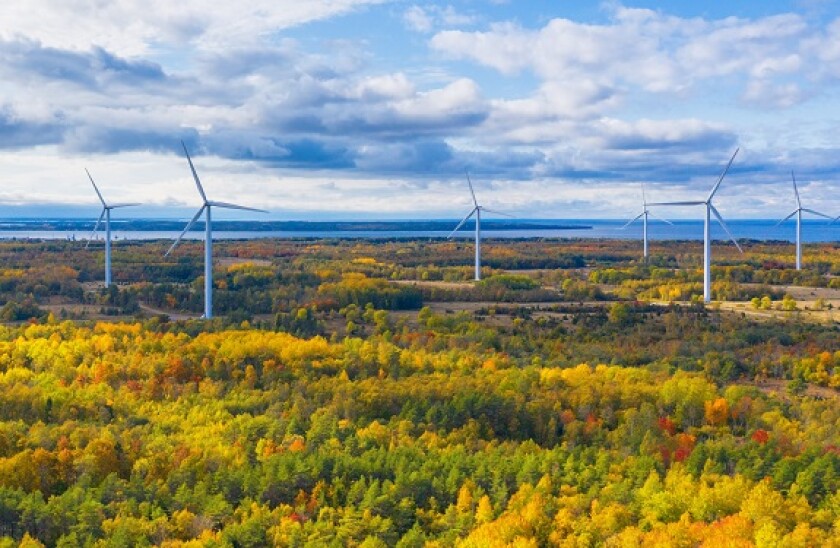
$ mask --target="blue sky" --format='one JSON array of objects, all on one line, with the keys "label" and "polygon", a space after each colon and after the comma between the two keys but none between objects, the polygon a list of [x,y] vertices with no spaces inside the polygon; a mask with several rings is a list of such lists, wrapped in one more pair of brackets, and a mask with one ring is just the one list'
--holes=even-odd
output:
[{"label": "blue sky", "polygon": [[[653,200],[689,199],[706,194],[735,148],[741,149],[717,201],[728,217],[773,217],[791,210],[790,171],[796,171],[804,203],[840,216],[838,129],[840,125],[840,8],[835,1],[805,0],[754,2],[604,2],[471,0],[421,3],[381,0],[253,0],[245,7],[219,1],[113,0],[93,10],[88,0],[34,0],[0,4],[0,216],[96,214],[96,201],[83,170],[89,168],[109,200],[145,202],[133,215],[186,217],[199,201],[178,141],[186,141],[211,198],[269,209],[275,219],[461,217],[470,200],[463,173],[469,169],[484,204],[527,218],[623,217],[639,207],[641,182]],[[689,209],[671,216],[693,216]]]}]

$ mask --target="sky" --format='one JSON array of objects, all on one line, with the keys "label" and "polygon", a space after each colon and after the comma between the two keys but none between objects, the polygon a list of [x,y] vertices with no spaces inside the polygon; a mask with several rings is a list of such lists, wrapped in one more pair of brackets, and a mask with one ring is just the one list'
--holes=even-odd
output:
[{"label": "sky", "polygon": [[[776,218],[795,208],[791,172],[795,173],[804,206],[840,216],[840,3],[825,0],[615,2],[470,0],[420,3],[392,0],[257,0],[241,3],[212,0],[29,0],[0,3],[0,217],[96,217],[97,199],[83,169],[88,168],[108,201],[144,203],[114,216],[188,218],[201,203],[180,144],[187,146],[210,199],[271,210],[266,218],[280,220],[461,218],[472,207],[465,174],[468,170],[481,204],[523,218],[630,218],[641,210],[643,183],[649,201],[704,199],[734,152],[739,151],[714,203],[727,218]],[[674,218],[697,218],[702,212],[686,208],[661,213]],[[243,213],[218,213],[214,218],[243,218]]]}]

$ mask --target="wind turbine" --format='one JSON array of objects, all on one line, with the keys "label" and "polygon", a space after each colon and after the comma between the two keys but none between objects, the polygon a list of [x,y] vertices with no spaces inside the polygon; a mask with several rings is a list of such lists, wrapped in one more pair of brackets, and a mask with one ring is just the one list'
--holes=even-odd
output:
[{"label": "wind turbine", "polygon": [[778,222],[775,226],[778,226],[795,215],[797,216],[796,231],[796,270],[801,270],[801,233],[802,213],[805,212],[832,220],[832,218],[828,215],[808,208],[803,208],[800,199],[794,173],[791,171],[793,186],[795,193],[797,208],[786,217]]},{"label": "wind turbine", "polygon": [[211,207],[269,213],[264,210],[228,203],[208,200],[185,145],[182,140],[183,148],[199,193],[204,203],[164,255],[168,256],[180,242],[186,233],[204,212],[206,212],[205,221],[205,305],[204,319],[212,319],[212,235]]},{"label": "wind turbine", "polygon": [[723,172],[714,186],[706,200],[701,201],[668,202],[662,203],[650,203],[649,206],[694,206],[701,205],[705,206],[704,239],[704,302],[709,303],[711,299],[711,215],[713,214],[730,239],[742,254],[743,251],[738,243],[732,235],[719,212],[712,203],[713,199],[737,154],[740,149],[736,149]]},{"label": "wind turbine", "polygon": [[477,201],[471,182],[468,171],[466,175],[474,206],[474,207],[453,230],[448,237],[450,240],[456,232],[475,214],[475,280],[480,282],[481,276],[481,231],[480,224],[482,211],[493,213],[510,217],[507,214],[491,210],[480,205]]},{"label": "wind turbine", "polygon": [[649,255],[648,232],[648,223],[649,217],[653,217],[668,224],[673,225],[670,221],[659,217],[650,212],[648,206],[649,205],[646,201],[645,188],[643,182],[641,185],[643,201],[643,211],[638,215],[621,227],[621,229],[625,229],[634,222],[640,219],[643,219],[643,256],[646,262]]},{"label": "wind turbine", "polygon": [[105,288],[109,287],[111,283],[111,228],[110,224],[111,216],[111,210],[119,208],[142,205],[138,203],[122,203],[108,204],[104,199],[87,168],[84,168],[103,207],[102,211],[87,243],[85,249],[89,246],[91,239],[95,236],[104,217],[106,230],[105,249]]}]

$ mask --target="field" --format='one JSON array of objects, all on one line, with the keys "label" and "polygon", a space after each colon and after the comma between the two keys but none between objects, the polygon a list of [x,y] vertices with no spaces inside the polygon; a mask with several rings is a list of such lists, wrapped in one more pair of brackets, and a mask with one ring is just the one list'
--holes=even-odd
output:
[{"label": "field", "polygon": [[162,258],[168,242],[120,243],[114,248],[114,287],[102,286],[102,250],[68,242],[0,242],[0,513],[0,546],[467,546],[833,546],[840,536],[840,249],[832,244],[807,245],[803,271],[794,271],[791,245],[748,242],[743,255],[724,245],[715,245],[713,304],[701,304],[700,243],[656,242],[649,262],[640,261],[637,241],[503,240],[486,242],[482,282],[472,281],[472,246],[464,241],[259,240],[216,244],[214,320],[202,321],[202,246],[187,241],[170,259]]}]

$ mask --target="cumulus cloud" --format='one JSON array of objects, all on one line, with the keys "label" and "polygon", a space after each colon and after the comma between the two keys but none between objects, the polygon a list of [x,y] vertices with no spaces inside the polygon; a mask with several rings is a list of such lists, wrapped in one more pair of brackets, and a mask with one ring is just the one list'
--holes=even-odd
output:
[{"label": "cumulus cloud", "polygon": [[[684,19],[645,9],[632,9],[619,6],[615,9],[609,22],[604,24],[587,24],[565,19],[553,19],[540,29],[528,29],[512,23],[493,24],[487,31],[446,30],[436,33],[429,42],[433,49],[451,58],[472,60],[510,76],[528,70],[546,82],[596,81],[608,87],[630,86],[651,93],[680,93],[711,79],[726,77],[741,77],[748,86],[770,89],[776,80],[801,72],[804,63],[802,50],[807,49],[808,27],[803,17],[793,14],[774,15],[755,20],[732,17],[720,20]],[[744,100],[789,107],[797,98],[788,85],[780,85],[777,101],[756,98],[754,93],[743,93]]]},{"label": "cumulus cloud", "polygon": [[[820,101],[822,87],[840,77],[840,20],[821,25],[795,13],[758,18],[683,18],[656,11],[613,6],[605,23],[584,23],[557,18],[532,28],[521,22],[496,22],[475,30],[484,20],[444,5],[418,4],[390,14],[427,38],[431,50],[413,51],[395,63],[378,64],[384,53],[366,40],[288,38],[282,29],[364,8],[378,0],[255,1],[243,7],[188,0],[180,6],[160,1],[115,0],[88,14],[90,2],[31,0],[31,11],[11,2],[0,6],[6,32],[0,31],[0,157],[12,158],[2,149],[51,151],[53,161],[93,157],[100,163],[118,165],[126,157],[173,164],[172,175],[156,184],[190,184],[181,159],[174,160],[183,139],[211,176],[242,177],[244,186],[217,189],[221,199],[236,201],[235,192],[250,192],[276,204],[292,203],[301,208],[328,208],[352,199],[344,209],[409,210],[432,191],[444,210],[463,194],[461,175],[466,168],[506,199],[539,202],[549,209],[563,203],[582,203],[587,192],[618,189],[641,180],[671,185],[675,193],[697,183],[704,188],[739,143],[752,150],[738,159],[731,183],[776,184],[769,172],[802,166],[819,182],[840,169],[832,143],[837,131],[821,116],[806,127],[796,118],[810,101]],[[778,122],[779,112],[790,112],[786,126]],[[284,181],[301,185],[287,195]],[[568,201],[553,194],[559,187],[569,194]],[[405,194],[391,193],[392,185],[404,185]],[[182,198],[161,192],[173,204]]]},{"label": "cumulus cloud", "polygon": [[21,118],[10,106],[0,107],[0,148],[21,148],[56,143],[60,141],[62,136],[62,126],[59,120],[42,120]]},{"label": "cumulus cloud", "polygon": [[604,119],[599,122],[601,130],[602,148],[614,150],[658,150],[680,148],[684,150],[711,149],[734,147],[737,138],[727,127],[698,120],[659,120],[643,119],[631,122],[615,119]]},{"label": "cumulus cloud", "polygon": [[0,32],[0,37],[8,39],[22,35],[41,42],[49,47],[86,51],[93,42],[108,50],[123,55],[140,55],[175,46],[190,44],[203,48],[217,49],[227,45],[253,42],[270,33],[342,14],[388,0],[253,0],[245,3],[227,2],[208,3],[204,0],[181,0],[177,2],[166,0],[61,0],[28,0],[24,2],[0,2],[0,19],[5,30]]},{"label": "cumulus cloud", "polygon": [[60,83],[65,86],[72,85],[92,89],[101,89],[107,86],[119,86],[125,88],[134,88],[166,81],[167,77],[160,65],[149,61],[122,58],[99,47],[93,47],[88,51],[80,52],[47,47],[38,42],[28,39],[20,39],[11,41],[0,41],[0,73],[7,79],[13,79],[19,82],[28,80],[34,83]]}]

